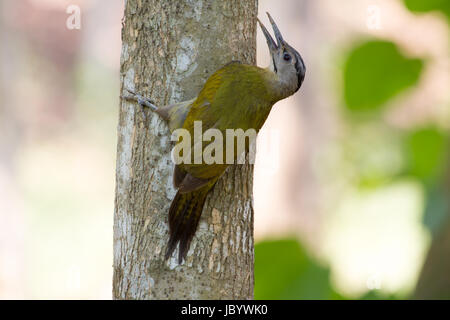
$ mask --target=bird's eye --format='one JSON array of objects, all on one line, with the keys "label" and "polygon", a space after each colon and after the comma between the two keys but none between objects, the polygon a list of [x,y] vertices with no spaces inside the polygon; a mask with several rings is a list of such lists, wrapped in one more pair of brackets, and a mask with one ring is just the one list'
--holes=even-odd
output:
[{"label": "bird's eye", "polygon": [[290,61],[291,59],[291,55],[287,53],[284,53],[283,58],[285,61]]}]

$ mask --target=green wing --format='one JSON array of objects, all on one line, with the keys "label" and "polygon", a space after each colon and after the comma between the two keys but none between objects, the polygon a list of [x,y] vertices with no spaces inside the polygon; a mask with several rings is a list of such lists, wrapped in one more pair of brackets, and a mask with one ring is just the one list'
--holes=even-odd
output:
[{"label": "green wing", "polygon": [[[267,89],[265,80],[266,70],[257,67],[245,65],[238,63],[230,63],[217,71],[208,79],[197,98],[193,103],[184,121],[183,128],[189,131],[193,141],[194,131],[194,121],[201,121],[203,133],[210,128],[214,128],[220,130],[225,138],[226,129],[241,129],[246,130],[252,128],[258,131],[266,119],[273,104]],[[227,168],[228,164],[180,164],[177,168],[178,183],[174,183],[179,186],[185,175],[191,180],[196,178],[202,180],[192,184],[192,189],[185,185],[185,192],[195,190],[205,184],[210,180],[219,178]],[[204,142],[202,148],[203,150],[208,143]]]}]

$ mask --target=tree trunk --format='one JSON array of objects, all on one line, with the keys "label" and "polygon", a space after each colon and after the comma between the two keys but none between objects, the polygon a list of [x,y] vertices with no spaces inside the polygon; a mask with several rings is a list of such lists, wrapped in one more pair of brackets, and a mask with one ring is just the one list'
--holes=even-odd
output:
[{"label": "tree trunk", "polygon": [[[450,155],[448,155],[446,173],[441,186],[441,190],[446,205],[447,215],[439,229],[434,231],[433,240],[420,274],[413,299],[450,299],[450,211],[450,202],[449,198],[450,194]],[[450,150],[450,139],[447,149]]]},{"label": "tree trunk", "polygon": [[[119,114],[114,225],[114,264],[113,295],[115,299],[253,299],[253,227],[252,182],[253,169],[251,165],[238,165],[230,167],[208,196],[198,228],[185,262],[178,266],[176,254],[165,263],[164,254],[168,239],[168,212],[171,201],[176,193],[172,185],[173,166],[170,156],[172,145],[167,124],[155,114],[147,111],[148,129],[145,125],[137,104],[122,100]],[[126,94],[125,87],[153,99],[158,106],[190,99],[196,96],[209,76],[216,70],[233,59],[255,65],[257,0],[245,1],[208,1],[194,0],[174,1],[126,0],[122,34],[121,75],[121,93]]]},{"label": "tree trunk", "polygon": [[449,255],[450,251],[450,219],[447,218],[445,225],[435,238],[432,243],[419,278],[413,298],[422,300],[427,299],[450,299],[450,277],[449,273],[450,269],[450,259]]}]

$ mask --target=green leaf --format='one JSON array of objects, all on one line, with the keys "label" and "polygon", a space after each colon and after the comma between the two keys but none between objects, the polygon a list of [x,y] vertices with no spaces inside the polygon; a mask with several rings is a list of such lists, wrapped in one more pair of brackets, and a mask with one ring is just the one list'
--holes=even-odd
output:
[{"label": "green leaf", "polygon": [[255,299],[334,299],[343,298],[331,289],[329,282],[329,269],[320,266],[310,258],[296,240],[286,239],[287,240],[267,241],[257,243],[255,247]]},{"label": "green leaf", "polygon": [[411,59],[404,56],[399,50],[395,44],[391,42],[374,40],[363,43],[351,50],[345,62],[344,69],[344,98],[348,109],[352,111],[371,111],[381,109],[387,101],[403,90],[417,83],[423,67],[423,62],[419,59]]},{"label": "green leaf", "polygon": [[422,128],[411,133],[409,135],[406,140],[406,154],[408,170],[408,174],[416,177],[426,184],[435,183],[436,180],[444,174],[445,166],[447,155],[447,139],[444,133],[433,127],[426,128]]},{"label": "green leaf", "polygon": [[447,19],[450,19],[450,1],[448,0],[404,0],[405,5],[410,11],[415,12],[423,12],[436,11],[440,11],[446,15]]}]

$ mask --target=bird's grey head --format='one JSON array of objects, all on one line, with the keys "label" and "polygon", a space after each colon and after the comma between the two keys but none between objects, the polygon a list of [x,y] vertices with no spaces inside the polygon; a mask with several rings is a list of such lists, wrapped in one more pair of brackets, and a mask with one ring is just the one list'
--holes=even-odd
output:
[{"label": "bird's grey head", "polygon": [[277,74],[280,81],[286,88],[288,95],[292,95],[299,90],[304,80],[306,69],[304,62],[300,54],[284,40],[277,26],[268,12],[267,14],[272,25],[275,37],[277,42],[275,42],[268,31],[258,18],[258,21],[266,39],[271,54],[273,71]]}]

